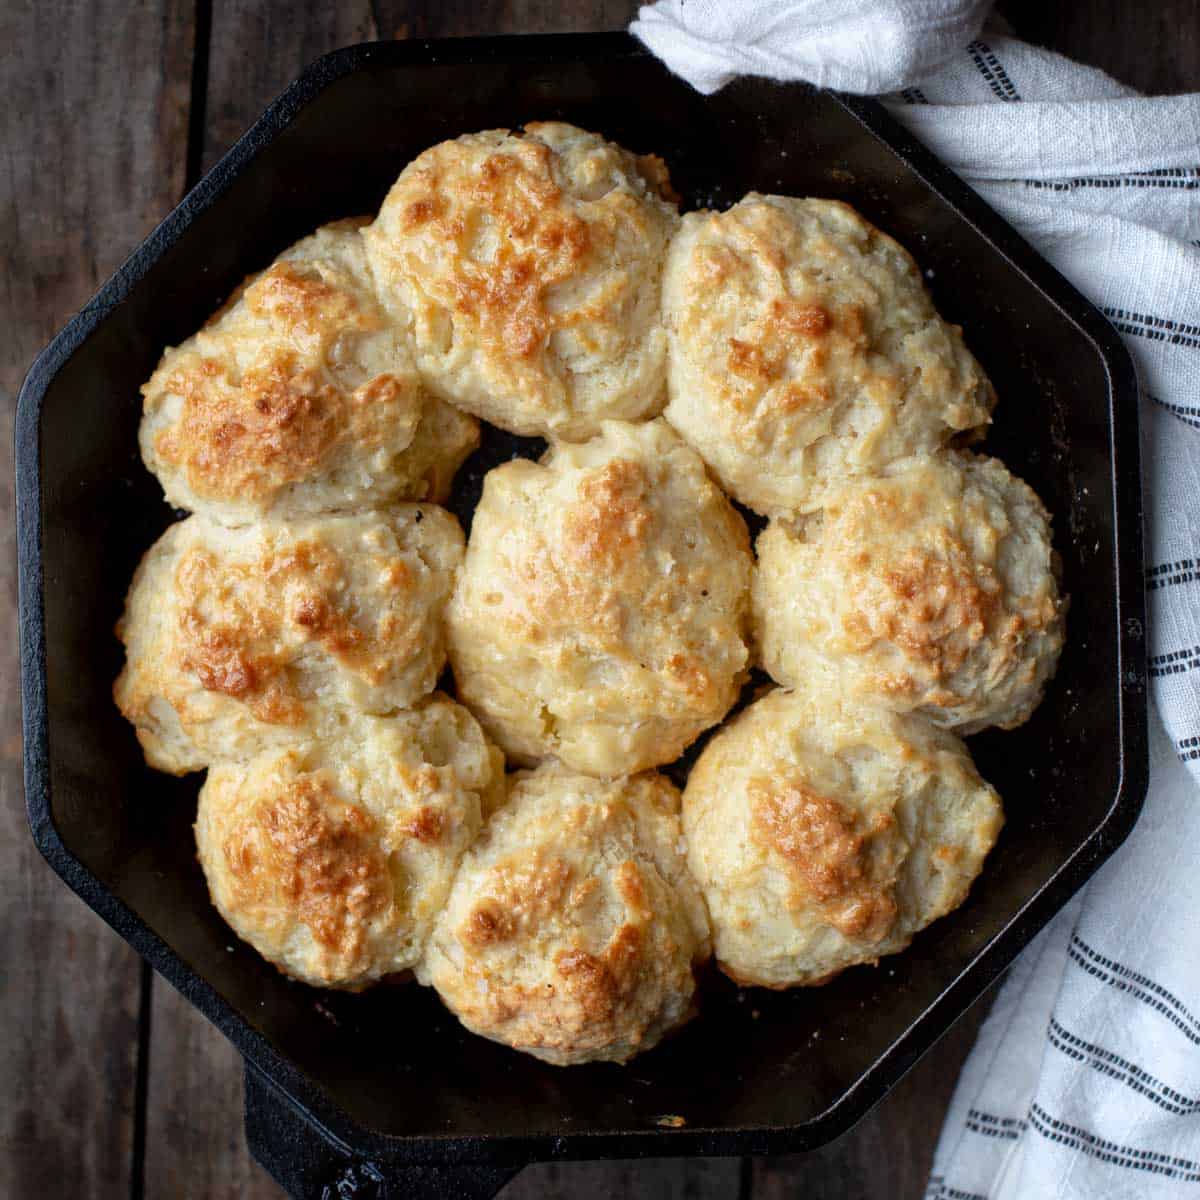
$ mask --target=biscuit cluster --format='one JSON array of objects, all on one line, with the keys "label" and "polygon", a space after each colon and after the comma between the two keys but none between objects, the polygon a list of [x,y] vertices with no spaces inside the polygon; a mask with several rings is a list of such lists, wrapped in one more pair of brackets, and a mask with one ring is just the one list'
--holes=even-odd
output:
[{"label": "biscuit cluster", "polygon": [[[915,933],[962,902],[1003,824],[999,797],[977,772],[959,734],[1022,723],[1038,703],[1062,647],[1064,610],[1046,510],[1000,463],[965,450],[988,425],[995,394],[958,330],[938,317],[910,255],[843,203],[750,194],[726,212],[679,213],[664,165],[565,124],[467,135],[428,149],[403,170],[375,219],[327,224],[249,279],[192,339],[168,351],[144,389],[141,454],[171,503],[191,511],[145,554],[117,628],[127,659],[113,692],[153,768],[178,774],[207,769],[196,818],[197,849],[214,904],[236,933],[287,974],[316,986],[357,990],[404,972],[433,987],[468,1029],[557,1064],[632,1058],[693,1015],[697,970],[710,956],[736,982],[780,988],[812,984],[905,947]],[[480,442],[480,421],[550,441],[540,460],[514,459],[487,473],[468,539],[445,507],[457,469]],[[717,725],[680,791],[659,771]],[[774,681],[729,721],[756,666]],[[740,506],[769,519],[754,550]],[[435,690],[448,661],[457,698]]]}]

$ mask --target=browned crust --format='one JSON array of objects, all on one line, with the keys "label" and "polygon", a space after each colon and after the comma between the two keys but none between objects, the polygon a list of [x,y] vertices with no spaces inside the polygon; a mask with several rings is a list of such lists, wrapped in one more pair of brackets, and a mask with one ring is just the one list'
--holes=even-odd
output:
[{"label": "browned crust", "polygon": [[446,820],[442,811],[424,805],[414,813],[401,827],[401,833],[426,845],[433,845],[441,840],[446,830]]},{"label": "browned crust", "polygon": [[567,553],[582,564],[611,569],[633,554],[643,552],[654,519],[652,507],[647,498],[650,481],[644,468],[636,462],[618,458],[610,461],[598,470],[586,474],[580,482],[577,499],[565,516],[564,527]]},{"label": "browned crust", "polygon": [[605,1025],[613,1023],[621,1007],[635,991],[641,975],[645,933],[639,925],[621,924],[600,956],[596,956],[580,949],[560,952],[555,959],[555,969],[566,984],[566,990],[589,1025]]},{"label": "browned crust", "polygon": [[[156,436],[155,451],[163,462],[183,471],[194,493],[206,497],[263,500],[285,485],[307,478],[339,443],[350,439],[370,450],[388,436],[381,409],[392,415],[403,403],[416,401],[417,382],[387,374],[378,376],[350,395],[332,384],[321,365],[321,347],[337,338],[376,332],[387,327],[382,313],[372,304],[364,307],[352,292],[329,281],[307,264],[283,259],[243,286],[217,316],[225,316],[238,300],[250,316],[266,323],[269,331],[252,366],[241,372],[228,349],[220,357],[184,353],[164,376],[156,376],[144,391],[177,394],[183,402],[179,420]],[[210,336],[221,338],[219,326],[209,321]]]},{"label": "browned crust", "polygon": [[391,884],[386,861],[378,848],[374,820],[363,808],[338,801],[328,780],[320,773],[301,774],[269,799],[256,803],[237,819],[220,844],[233,908],[240,911],[261,904],[286,903],[325,951],[344,962],[353,962],[365,952],[368,923],[386,911],[392,901]]},{"label": "browned crust", "polygon": [[[528,359],[543,350],[552,331],[571,322],[570,314],[555,314],[546,302],[547,292],[576,275],[593,250],[589,224],[566,208],[552,169],[555,152],[541,142],[525,139],[489,154],[474,172],[461,173],[450,166],[458,149],[452,142],[428,151],[409,175],[410,192],[415,193],[403,208],[401,226],[408,235],[427,226],[438,241],[449,246],[462,243],[470,236],[470,212],[486,213],[502,232],[493,261],[483,264],[466,255],[457,256],[446,286],[457,314],[474,321],[482,337],[513,357]],[[455,188],[453,203],[447,196],[447,187],[453,180]]]},{"label": "browned crust", "polygon": [[510,939],[520,932],[535,928],[562,907],[573,879],[572,869],[564,860],[555,857],[545,858],[535,856],[532,860],[514,863],[490,873],[486,893],[474,906],[458,936],[465,948],[479,948]]},{"label": "browned crust", "polygon": [[797,903],[802,906],[815,902],[825,919],[845,937],[876,945],[893,929],[897,916],[897,907],[889,882],[873,879],[867,846],[871,837],[886,831],[893,823],[890,814],[880,813],[864,831],[857,817],[835,801],[794,780],[783,784],[760,781],[749,786],[752,837],[783,860],[801,893]]},{"label": "browned crust", "polygon": [[[244,702],[259,720],[276,724],[300,724],[304,718],[306,697],[298,691],[277,648],[287,629],[315,644],[372,683],[382,682],[398,655],[406,651],[416,636],[411,617],[388,608],[374,625],[366,628],[347,610],[346,566],[337,552],[317,538],[296,541],[284,550],[266,549],[252,561],[230,561],[197,546],[183,553],[174,573],[178,603],[178,654],[182,670],[192,673],[202,687]],[[380,565],[390,587],[400,595],[416,586],[410,570],[400,558],[393,558]]]}]

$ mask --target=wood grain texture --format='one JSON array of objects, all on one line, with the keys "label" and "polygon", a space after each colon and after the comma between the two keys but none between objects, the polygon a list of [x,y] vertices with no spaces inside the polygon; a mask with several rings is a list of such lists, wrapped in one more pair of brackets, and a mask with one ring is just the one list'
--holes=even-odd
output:
[{"label": "wood grain texture", "polygon": [[749,1177],[744,1177],[742,1160],[736,1158],[617,1160],[589,1163],[536,1164],[525,1169],[500,1193],[500,1200],[661,1200],[748,1200],[741,1194]]},{"label": "wood grain texture", "polygon": [[1016,36],[1104,70],[1118,80],[1149,94],[1170,94],[1196,90],[1200,85],[1200,0],[1171,0],[1159,3],[1109,3],[1104,0],[1002,0],[997,9],[1012,25]]},{"label": "wood grain texture", "polygon": [[375,0],[372,6],[381,37],[431,37],[518,33],[589,32],[624,28],[631,21],[639,6],[636,0],[448,0],[413,3],[402,0]]},{"label": "wood grain texture", "polygon": [[111,0],[47,4],[8,1],[0,7],[0,138],[6,161],[0,173],[0,330],[0,616],[6,635],[0,642],[0,957],[4,967],[0,998],[0,1194],[6,1197],[65,1196],[106,1200],[131,1193],[135,1127],[140,967],[135,954],[63,887],[34,850],[25,821],[21,787],[12,477],[12,419],[21,378],[40,348],[177,200],[183,181],[183,152],[192,47],[192,5],[171,0],[145,8]]},{"label": "wood grain texture", "polygon": [[285,1193],[248,1154],[243,1131],[243,1059],[230,1042],[188,1001],[163,980],[155,978],[148,1053],[150,1069],[146,1111],[145,1196],[150,1200],[284,1200]]},{"label": "wood grain texture", "polygon": [[276,0],[213,0],[211,14],[202,162],[206,171],[268,105],[306,66],[329,50],[379,37],[368,0],[340,0],[336,3],[287,4]]}]

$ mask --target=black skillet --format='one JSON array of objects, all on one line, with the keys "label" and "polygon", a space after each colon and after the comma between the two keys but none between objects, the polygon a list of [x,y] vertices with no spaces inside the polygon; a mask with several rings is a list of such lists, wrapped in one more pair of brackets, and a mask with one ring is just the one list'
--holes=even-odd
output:
[{"label": "black skillet", "polygon": [[[791,1152],[836,1138],[881,1098],[1119,844],[1136,820],[1146,787],[1146,692],[1136,379],[1129,357],[1105,319],[965,186],[870,101],[749,79],[703,98],[620,33],[369,44],[324,56],[281,96],[37,359],[20,394],[16,441],[26,800],[35,841],[56,872],[232,1040],[247,1059],[247,1132],[253,1152],[294,1196],[490,1196],[524,1163],[542,1159]],[[109,697],[121,654],[111,630],[137,559],[174,516],[137,456],[138,390],[165,345],[180,342],[250,273],[321,221],[375,209],[398,170],[423,147],[463,132],[561,117],[642,151],[662,153],[688,206],[729,204],[749,189],[842,198],[912,249],[943,313],[960,324],[1002,397],[987,445],[1036,488],[1053,512],[1072,608],[1059,675],[1034,719],[1019,730],[971,739],[979,767],[1004,795],[1009,823],[965,906],[918,937],[909,953],[846,973],[825,988],[773,994],[708,980],[702,1019],[629,1066],[549,1067],[462,1032],[427,989],[387,987],[359,996],[321,994],[287,980],[231,936],[208,901],[190,831],[199,776],[177,781],[150,771]],[[528,449],[493,431],[467,475],[477,481],[487,463]]]}]

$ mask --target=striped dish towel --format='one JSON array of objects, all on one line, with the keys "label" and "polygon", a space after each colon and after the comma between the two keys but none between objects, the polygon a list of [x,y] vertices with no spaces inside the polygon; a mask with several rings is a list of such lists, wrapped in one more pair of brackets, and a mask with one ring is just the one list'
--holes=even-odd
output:
[{"label": "striped dish towel", "polygon": [[1017,961],[962,1073],[939,1143],[926,1200],[1048,1200],[1059,1197],[1153,1200],[1200,1195],[1200,617],[1200,95],[1148,99],[1089,68],[983,29],[987,4],[956,0],[666,0],[644,9],[631,29],[676,72],[707,93],[741,73],[805,80],[849,91],[883,91],[894,115],[981,194],[1108,315],[1133,352],[1141,380],[1152,682],[1157,716],[1151,719],[1151,788],[1142,817],[1127,843]]}]

